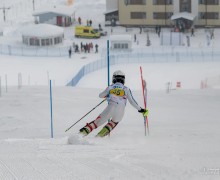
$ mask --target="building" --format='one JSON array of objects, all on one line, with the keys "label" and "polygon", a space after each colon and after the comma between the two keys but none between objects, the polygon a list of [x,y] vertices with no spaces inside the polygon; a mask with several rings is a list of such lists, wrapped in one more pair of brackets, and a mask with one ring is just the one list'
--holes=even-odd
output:
[{"label": "building", "polygon": [[111,35],[110,38],[110,49],[113,50],[120,51],[124,51],[131,50],[132,48],[132,39],[131,35],[126,35],[128,34],[124,35],[120,34],[121,35]]},{"label": "building", "polygon": [[21,33],[22,33],[22,39],[23,43],[29,46],[51,46],[59,44],[63,42],[64,35],[64,31],[63,28],[52,25],[46,24],[35,24],[37,25],[32,25],[25,27],[24,28]]},{"label": "building", "polygon": [[[184,28],[189,28],[193,26],[198,26],[202,27],[207,26],[213,26],[215,27],[220,26],[220,7],[219,0],[117,0],[117,2],[113,5],[117,5],[118,13],[118,20],[120,25],[129,26],[157,26],[155,25],[164,26],[169,26],[180,25],[186,27]],[[108,1],[112,0],[106,0],[106,6],[112,6]],[[106,7],[107,15],[109,15],[108,11],[112,8]]]},{"label": "building", "polygon": [[34,12],[33,15],[35,18],[37,23],[43,23],[55,25],[59,26],[66,27],[71,25],[74,18],[75,12],[75,10],[71,7],[62,6],[60,7],[56,7],[39,11],[38,12]]},{"label": "building", "polygon": [[119,24],[118,6],[118,0],[106,0],[106,5],[105,20],[105,25],[109,25],[114,26]]}]

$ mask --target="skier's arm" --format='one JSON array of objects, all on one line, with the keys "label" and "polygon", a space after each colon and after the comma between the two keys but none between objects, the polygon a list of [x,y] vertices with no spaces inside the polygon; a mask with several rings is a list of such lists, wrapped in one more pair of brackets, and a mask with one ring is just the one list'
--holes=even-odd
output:
[{"label": "skier's arm", "polygon": [[127,97],[130,104],[139,111],[142,109],[138,104],[133,97],[133,96],[130,89],[128,89],[127,93]]},{"label": "skier's arm", "polygon": [[99,94],[99,97],[102,98],[106,98],[108,95],[108,91],[109,93],[108,86],[104,91]]}]

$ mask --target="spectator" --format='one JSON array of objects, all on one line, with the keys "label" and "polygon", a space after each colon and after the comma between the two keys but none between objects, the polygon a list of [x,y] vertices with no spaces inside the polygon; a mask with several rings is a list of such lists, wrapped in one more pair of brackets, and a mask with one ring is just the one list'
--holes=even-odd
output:
[{"label": "spectator", "polygon": [[93,44],[92,41],[89,45],[91,50],[93,50]]},{"label": "spectator", "polygon": [[92,26],[92,20],[90,20],[89,23],[90,26]]},{"label": "spectator", "polygon": [[95,53],[98,53],[98,44],[96,44],[95,47]]},{"label": "spectator", "polygon": [[195,36],[194,33],[194,28],[192,28],[191,31],[191,37],[194,36]]},{"label": "spectator", "polygon": [[72,52],[72,50],[70,46],[68,53],[69,51],[69,58],[71,58]]},{"label": "spectator", "polygon": [[84,46],[82,42],[81,43],[81,47],[80,45],[81,51],[82,53]]},{"label": "spectator", "polygon": [[79,52],[79,47],[77,43],[75,46],[75,52]]},{"label": "spectator", "polygon": [[81,18],[79,16],[78,21],[78,22],[81,26]]},{"label": "spectator", "polygon": [[99,30],[102,30],[101,25],[100,23],[99,26]]}]

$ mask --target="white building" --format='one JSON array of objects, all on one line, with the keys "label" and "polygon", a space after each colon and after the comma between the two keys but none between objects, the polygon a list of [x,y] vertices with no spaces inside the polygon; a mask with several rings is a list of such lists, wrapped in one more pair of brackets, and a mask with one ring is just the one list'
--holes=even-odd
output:
[{"label": "white building", "polygon": [[123,35],[121,34],[119,35],[111,35],[110,38],[110,49],[113,50],[123,51],[126,50],[131,50],[132,48],[132,39],[131,35],[123,34]]},{"label": "white building", "polygon": [[75,11],[74,8],[70,7],[62,6],[56,6],[58,7],[50,8],[34,12],[33,15],[38,23],[45,23],[59,26],[66,27],[71,25],[75,15]]},{"label": "white building", "polygon": [[22,40],[24,44],[31,46],[52,46],[63,42],[64,35],[64,31],[63,28],[52,25],[46,24],[39,24],[35,25],[31,25],[26,27],[22,30]]}]

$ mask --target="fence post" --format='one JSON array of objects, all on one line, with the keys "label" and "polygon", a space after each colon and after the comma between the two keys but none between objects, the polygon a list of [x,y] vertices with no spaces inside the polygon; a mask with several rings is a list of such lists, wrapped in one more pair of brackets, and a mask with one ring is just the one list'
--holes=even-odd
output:
[{"label": "fence post", "polygon": [[1,88],[2,90],[1,85],[1,75],[0,78],[0,98],[1,96]]},{"label": "fence post", "polygon": [[22,77],[21,73],[18,73],[18,88],[19,90],[22,86]]},{"label": "fence post", "polygon": [[7,83],[7,73],[5,76],[5,88],[7,94],[7,88],[8,90]]}]

